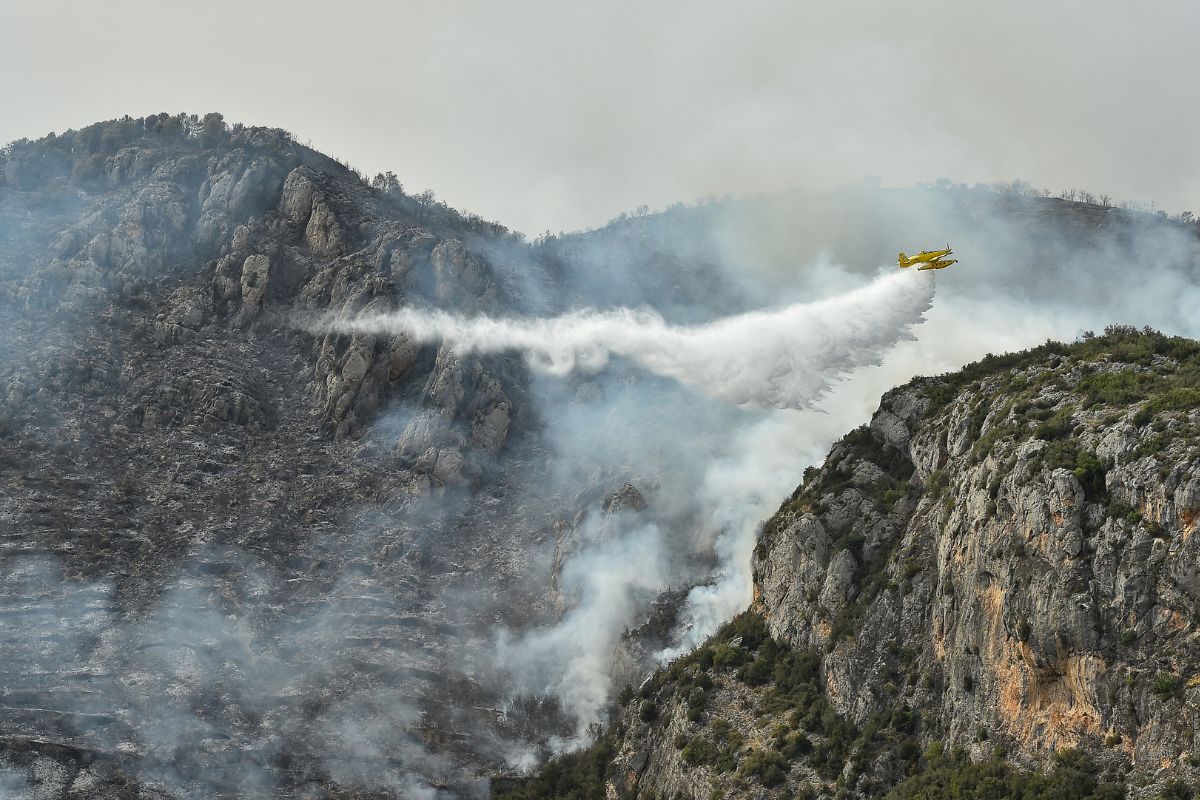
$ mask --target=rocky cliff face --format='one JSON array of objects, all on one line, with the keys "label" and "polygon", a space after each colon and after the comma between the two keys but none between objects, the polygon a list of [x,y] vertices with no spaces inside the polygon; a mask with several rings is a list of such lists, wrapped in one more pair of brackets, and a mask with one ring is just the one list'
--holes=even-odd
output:
[{"label": "rocky cliff face", "polygon": [[[485,653],[494,628],[553,615],[554,531],[625,481],[609,473],[578,484],[576,497],[559,498],[545,488],[545,442],[521,357],[475,358],[393,337],[309,335],[297,324],[313,313],[344,315],[418,302],[466,311],[518,313],[535,293],[513,292],[513,265],[534,263],[529,248],[502,228],[405,195],[394,185],[369,186],[346,167],[294,143],[284,132],[163,115],[105,123],[38,142],[18,142],[0,156],[0,736],[0,785],[46,797],[193,796],[374,792],[454,796],[483,792],[484,775],[556,731],[554,707],[512,708],[470,653]],[[570,286],[545,279],[535,302],[554,309]]]},{"label": "rocky cliff face", "polygon": [[1194,535],[1200,512],[1200,343],[1115,328],[1104,336],[986,360],[942,379],[920,379],[886,394],[870,424],[844,437],[766,527],[754,555],[756,601],[750,612],[703,648],[660,673],[627,700],[608,746],[615,752],[606,773],[608,797],[703,797],[881,795],[959,747],[981,760],[1001,746],[1015,768],[1051,769],[1055,752],[1080,750],[1092,772],[1139,797],[1155,797],[1165,784],[1197,779],[1196,729],[1200,668],[1196,640],[1200,555]]}]

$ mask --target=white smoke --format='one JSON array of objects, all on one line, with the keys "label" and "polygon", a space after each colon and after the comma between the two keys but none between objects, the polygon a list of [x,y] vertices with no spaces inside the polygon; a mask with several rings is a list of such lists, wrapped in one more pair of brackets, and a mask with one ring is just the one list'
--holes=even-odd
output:
[{"label": "white smoke", "polygon": [[[795,483],[795,475],[820,454],[804,448],[778,447],[811,417],[791,409],[809,409],[840,379],[862,365],[876,364],[924,318],[934,296],[934,276],[893,270],[861,285],[815,301],[737,315],[694,326],[671,325],[652,312],[627,310],[577,312],[546,319],[466,318],[435,310],[405,309],[394,313],[319,320],[309,327],[346,333],[402,334],[418,342],[442,341],[461,352],[522,351],[534,369],[552,375],[599,370],[614,356],[734,405],[776,408],[735,439],[734,445],[705,470],[701,488],[704,524],[716,535],[710,546],[719,566],[712,582],[693,590],[684,613],[687,622],[681,651],[695,645],[750,600],[749,558],[760,522]],[[676,557],[658,524],[635,524],[614,535],[596,535],[594,517],[580,531],[585,546],[566,561],[559,582],[570,608],[555,624],[526,631],[500,630],[494,643],[494,662],[514,694],[556,698],[575,720],[575,735],[553,746],[568,749],[586,740],[590,726],[600,721],[612,690],[613,658],[624,631],[645,605],[672,583]]]},{"label": "white smoke", "polygon": [[[516,636],[502,628],[497,635],[495,658],[519,693],[558,699],[576,720],[575,739],[553,742],[555,749],[568,750],[586,741],[589,726],[600,722],[612,688],[612,656],[630,618],[639,607],[666,588],[669,569],[661,531],[655,525],[634,526],[611,539],[597,542],[573,556],[562,569],[561,588],[573,606],[557,624]],[[593,518],[585,526],[583,537],[590,540],[596,535],[597,521]]]},{"label": "white smoke", "polygon": [[692,588],[680,613],[677,644],[658,653],[657,660],[665,663],[696,648],[722,625],[752,602],[751,556],[761,525],[797,483],[797,476],[823,454],[812,442],[824,438],[831,416],[781,411],[773,413],[738,434],[729,453],[707,465],[699,498],[711,527],[720,532],[713,545],[717,565],[708,582]]},{"label": "white smoke", "polygon": [[922,321],[933,300],[934,282],[931,275],[890,270],[864,286],[820,301],[794,304],[778,310],[750,312],[695,326],[671,326],[654,312],[619,309],[606,312],[582,311],[544,319],[463,318],[443,311],[406,308],[391,313],[322,320],[308,327],[341,332],[403,334],[419,342],[445,341],[460,352],[522,351],[534,369],[557,375],[601,370],[613,356],[623,357],[645,369],[736,405],[775,408],[808,408],[829,390],[831,383],[859,366],[878,363],[883,353],[898,342],[911,338],[910,329]]}]

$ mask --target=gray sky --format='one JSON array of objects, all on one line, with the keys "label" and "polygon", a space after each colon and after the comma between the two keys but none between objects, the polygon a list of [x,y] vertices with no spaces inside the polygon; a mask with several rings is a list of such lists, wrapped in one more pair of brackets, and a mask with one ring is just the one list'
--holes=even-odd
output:
[{"label": "gray sky", "polygon": [[1195,37],[1200,31],[1200,4],[1191,0],[1046,0],[993,3],[929,0],[827,3],[750,0],[736,2],[450,2],[154,0],[1,0],[0,141],[38,136],[125,114],[220,110],[228,120],[285,127],[317,148],[370,173],[393,168],[410,191],[430,188],[450,203],[531,233],[598,225],[618,211],[701,196],[796,187],[825,188],[872,174],[898,186],[943,176],[960,181],[1022,178],[1055,191],[1074,186],[1123,198],[1152,199],[1170,211],[1200,210],[1200,103],[1195,102]]}]

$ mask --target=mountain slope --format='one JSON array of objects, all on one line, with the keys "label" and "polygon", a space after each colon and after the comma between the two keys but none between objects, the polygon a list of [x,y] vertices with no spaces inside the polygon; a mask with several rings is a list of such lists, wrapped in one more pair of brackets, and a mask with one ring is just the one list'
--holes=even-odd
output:
[{"label": "mountain slope", "polygon": [[[473,356],[396,337],[313,332],[312,321],[409,306],[502,316],[561,313],[578,305],[649,304],[664,287],[680,287],[668,316],[696,321],[747,303],[715,267],[664,256],[612,286],[592,269],[607,243],[577,261],[573,251],[528,244],[499,225],[456,212],[426,195],[409,196],[387,175],[371,182],[279,130],[227,125],[217,116],[162,115],[102,123],[0,150],[0,587],[0,688],[0,776],[50,796],[106,796],[130,792],[194,796],[373,792],[451,797],[485,793],[488,773],[539,758],[587,722],[563,701],[572,684],[521,665],[525,634],[561,619],[576,590],[560,574],[569,557],[630,524],[693,531],[686,483],[661,471],[685,442],[701,470],[706,450],[693,436],[645,436],[656,428],[720,431],[739,414],[618,365],[555,382],[533,375],[521,355]],[[643,674],[662,624],[643,642],[625,640],[595,680]],[[669,579],[686,588],[701,581],[712,562],[711,543],[702,540],[681,556]],[[634,625],[656,613],[652,589],[628,608]],[[572,238],[583,249],[601,232]]]},{"label": "mountain slope", "polygon": [[[49,797],[279,795],[482,796],[490,775],[534,764],[586,734],[618,686],[641,683],[663,648],[685,648],[729,611],[689,618],[690,591],[742,573],[756,527],[831,434],[866,414],[849,395],[823,423],[720,403],[619,360],[563,377],[538,373],[518,353],[481,357],[395,335],[336,335],[313,321],[406,307],[498,316],[545,316],[581,308],[652,307],[670,323],[704,323],[734,312],[827,296],[861,284],[898,237],[961,234],[978,270],[937,279],[941,309],[1020,311],[1026,291],[1087,302],[1102,319],[1125,319],[1134,279],[1173,330],[1187,330],[1199,253],[1193,228],[1115,209],[970,191],[851,191],[822,196],[720,200],[617,221],[596,231],[525,241],[500,226],[403,191],[393,176],[368,180],[280,131],[169,114],[117,120],[0,149],[0,721],[0,787]],[[960,364],[976,343],[922,333],[920,364]],[[1132,253],[1155,259],[1154,282],[1125,268]],[[872,379],[900,383],[913,373],[901,360]],[[1093,282],[1075,280],[1081,260],[1102,266]]]},{"label": "mountain slope", "polygon": [[[1,432],[4,458],[0,582],[4,612],[2,748],[18,765],[47,773],[46,794],[104,796],[125,786],[202,795],[288,792],[307,786],[401,790],[476,783],[479,764],[501,764],[520,717],[497,719],[495,697],[476,680],[446,669],[448,646],[489,634],[501,611],[483,600],[496,595],[512,619],[535,617],[547,577],[524,557],[527,541],[551,530],[564,508],[528,493],[520,470],[537,438],[536,416],[523,390],[527,370],[518,358],[464,358],[402,339],[304,335],[289,321],[296,312],[345,313],[423,300],[447,308],[513,307],[488,263],[464,244],[481,236],[503,243],[508,232],[439,207],[367,187],[348,169],[274,131],[166,115],[118,121],[8,149],[0,194]],[[456,594],[481,597],[470,614],[446,605]],[[370,750],[345,739],[352,723],[369,731]]]},{"label": "mountain slope", "polygon": [[[641,797],[863,796],[926,791],[986,774],[1018,782],[1023,769],[1048,769],[1038,786],[1071,784],[1081,797],[1127,785],[1132,796],[1152,796],[1172,782],[1195,781],[1194,732],[1200,679],[1195,617],[1199,554],[1192,536],[1200,513],[1200,343],[1115,327],[1102,336],[988,359],[940,379],[919,379],[885,395],[870,425],[845,436],[767,524],[754,556],[755,598],[753,608],[698,651],[662,670],[625,702],[598,762],[611,796]],[[1000,748],[1012,765],[969,766]]]}]

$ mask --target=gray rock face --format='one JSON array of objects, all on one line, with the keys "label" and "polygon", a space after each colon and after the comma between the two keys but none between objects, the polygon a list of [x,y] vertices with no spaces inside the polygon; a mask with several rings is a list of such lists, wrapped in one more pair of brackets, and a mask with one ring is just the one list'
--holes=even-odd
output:
[{"label": "gray rock face", "polygon": [[458,240],[450,240],[437,244],[432,250],[430,256],[433,281],[433,297],[440,304],[450,303],[461,304],[464,300],[477,298],[485,304],[494,300],[495,291],[488,280],[482,264],[469,254],[463,242]]},{"label": "gray rock face", "polygon": [[[383,311],[433,295],[480,310],[497,301],[486,258],[469,250],[451,212],[434,220],[437,229],[374,192],[341,166],[268,131],[244,129],[210,140],[183,130],[153,132],[139,119],[137,131],[102,126],[88,142],[109,141],[116,129],[133,141],[95,160],[84,143],[49,178],[16,173],[22,188],[0,181],[0,667],[0,780],[36,781],[40,797],[352,795],[356,792],[478,794],[481,772],[502,768],[509,746],[532,736],[525,712],[498,713],[502,699],[474,666],[455,659],[464,642],[485,642],[500,619],[534,620],[550,588],[545,568],[525,557],[543,531],[574,509],[544,502],[525,486],[529,438],[535,436],[520,388],[526,370],[518,358],[473,358],[396,337],[309,335],[290,324],[294,314]],[[499,235],[477,225],[470,236]]]},{"label": "gray rock face", "polygon": [[282,216],[286,219],[302,227],[306,227],[313,207],[313,199],[317,190],[315,182],[317,175],[308,168],[300,167],[289,173],[283,185],[279,203],[279,209]]},{"label": "gray rock face", "polygon": [[819,596],[819,601],[825,608],[838,609],[845,607],[856,591],[855,579],[858,563],[849,550],[840,550],[826,570],[825,577]]},{"label": "gray rock face", "polygon": [[313,253],[320,257],[336,257],[344,253],[343,235],[342,228],[329,204],[323,200],[317,200],[314,205],[305,230],[305,237],[309,247]]},{"label": "gray rock face", "polygon": [[230,152],[215,157],[209,161],[209,175],[199,189],[200,213],[196,228],[201,242],[216,245],[230,237],[236,220],[245,219],[267,208],[274,203],[279,194],[286,169],[285,162],[270,157],[250,158],[243,152]]},{"label": "gray rock face", "polygon": [[241,287],[242,315],[243,321],[254,316],[261,307],[267,292],[270,270],[270,261],[268,257],[263,255],[253,255],[246,258],[241,270],[240,283]]},{"label": "gray rock face", "polygon": [[[1141,372],[1163,387],[1196,364],[1158,358],[1150,366],[1078,344],[1068,355],[1036,358],[959,385],[950,401],[934,407],[938,381],[918,382],[886,394],[871,423],[835,444],[825,464],[767,524],[754,555],[755,605],[776,640],[802,652],[822,653],[821,685],[829,704],[851,723],[880,725],[878,714],[915,713],[922,722],[913,730],[921,747],[934,740],[984,756],[999,744],[1024,766],[1046,765],[1056,750],[1080,747],[1108,776],[1127,775],[1135,797],[1154,797],[1167,780],[1196,781],[1195,730],[1200,714],[1200,654],[1196,642],[1200,548],[1193,534],[1200,519],[1200,403],[1178,400],[1164,411],[1164,397],[1186,398],[1190,390],[1146,389],[1150,400],[1091,404],[1087,376]],[[832,779],[805,756],[785,762],[779,789],[731,777],[710,760],[682,761],[679,748],[696,741],[744,741],[735,761],[770,749],[771,730],[789,731],[795,723],[773,717],[770,688],[714,665],[701,716],[687,710],[686,693],[656,694],[661,722],[648,726],[639,719],[637,698],[622,710],[609,796],[789,797],[806,785],[833,793]],[[876,796],[906,774],[886,758],[866,766],[850,757],[838,788],[852,796]],[[668,670],[663,679],[697,684]],[[1123,334],[1146,348],[1138,333]]]},{"label": "gray rock face", "polygon": [[[1183,521],[1195,515],[1194,496],[1186,492],[1200,473],[1196,440],[1185,433],[1151,456],[1142,454],[1155,429],[1129,424],[1136,411],[1100,409],[1074,413],[1078,452],[1092,452],[1108,463],[1102,497],[1088,498],[1076,471],[1046,465],[1048,442],[1027,438],[1034,425],[1014,409],[1014,399],[1003,392],[1004,375],[962,395],[947,408],[918,422],[910,438],[901,432],[894,406],[916,407],[912,389],[888,395],[870,426],[882,445],[909,449],[915,470],[908,486],[925,486],[916,508],[878,508],[899,523],[891,557],[881,567],[897,587],[874,596],[853,636],[834,638],[830,624],[845,605],[847,574],[852,572],[850,551],[841,550],[820,575],[819,563],[796,555],[822,551],[828,544],[820,521],[842,528],[838,503],[822,503],[829,510],[806,514],[761,545],[756,560],[761,602],[774,634],[794,645],[828,649],[829,683],[842,710],[860,720],[881,697],[872,654],[890,644],[915,651],[914,673],[934,678],[916,687],[913,704],[934,709],[950,741],[972,747],[977,729],[984,728],[1026,757],[1038,761],[1057,748],[1081,746],[1107,756],[1104,740],[1120,736],[1122,754],[1135,766],[1152,772],[1191,751],[1190,700],[1154,695],[1154,675],[1166,674],[1189,680],[1197,662],[1187,632],[1198,597],[1190,577],[1200,559]],[[1065,365],[1065,392],[1034,395],[1033,403],[1053,412],[1080,405]],[[1190,430],[1200,419],[1193,411],[1160,424]],[[813,602],[797,601],[797,588],[822,583],[822,591]],[[1012,431],[983,450],[989,429]],[[815,622],[798,625],[797,615]]]}]

